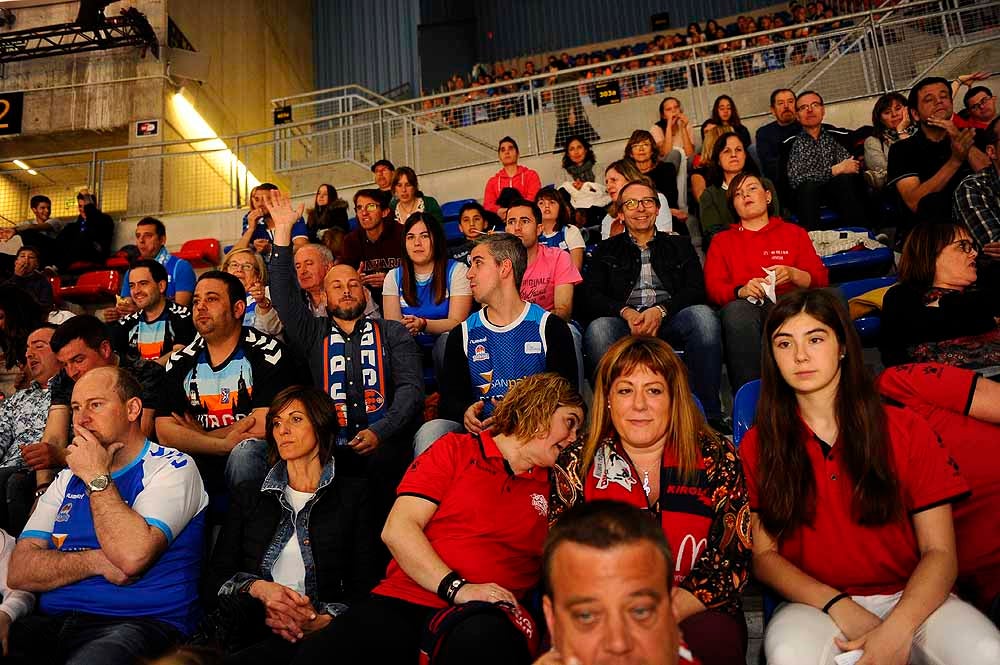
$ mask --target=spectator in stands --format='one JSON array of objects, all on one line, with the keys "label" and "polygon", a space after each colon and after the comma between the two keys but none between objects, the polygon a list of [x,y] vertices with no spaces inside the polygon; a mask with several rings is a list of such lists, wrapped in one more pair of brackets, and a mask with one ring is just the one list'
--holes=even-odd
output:
[{"label": "spectator in stands", "polygon": [[624,153],[624,158],[632,161],[641,174],[652,180],[657,192],[662,193],[668,202],[672,220],[686,222],[687,214],[680,210],[678,205],[677,172],[672,163],[659,161],[659,156],[652,136],[647,130],[634,130],[627,142]]},{"label": "spectator in stands", "polygon": [[712,126],[703,133],[701,153],[696,156],[695,165],[690,174],[690,189],[694,201],[698,203],[708,184],[708,178],[714,171],[718,170],[717,165],[713,164],[712,155],[718,140],[724,136],[732,133],[728,127]]},{"label": "spectator in stands", "polygon": [[513,384],[529,376],[543,372],[556,372],[576,385],[579,377],[572,337],[568,325],[561,319],[537,305],[523,301],[519,291],[527,266],[527,251],[518,237],[505,233],[486,235],[478,241],[470,256],[469,279],[474,299],[483,306],[461,324],[460,334],[450,335],[447,344],[443,375],[438,377],[440,389],[439,418],[428,422],[418,431],[414,441],[414,450],[418,455],[444,434],[463,430],[476,435],[492,426],[494,409]]},{"label": "spectator in stands", "polygon": [[[596,163],[596,158],[589,142],[581,136],[575,135],[568,139],[562,156],[562,167],[571,179],[559,185],[559,189],[569,198],[569,202],[575,210],[575,226],[597,226],[605,214],[605,210],[610,200],[603,186],[596,181],[594,170]],[[538,194],[535,201],[539,202]]]},{"label": "spectator in stands", "polygon": [[392,207],[395,221],[399,224],[405,224],[410,215],[417,212],[426,213],[435,217],[439,222],[443,221],[443,216],[440,206],[435,198],[426,195],[419,190],[417,176],[413,169],[407,166],[402,166],[397,169],[392,176],[391,185],[394,196]]},{"label": "spectator in stands", "polygon": [[684,113],[679,99],[675,97],[665,97],[659,105],[659,119],[649,129],[658,153],[664,161],[668,161],[674,164],[675,168],[679,171],[684,157],[691,158],[695,155],[695,149],[691,132],[689,119]]},{"label": "spectator in stands", "polygon": [[[628,658],[651,665],[691,665],[695,662],[678,629],[673,598],[673,557],[662,530],[641,511],[619,502],[596,501],[583,504],[565,513],[548,534],[543,555],[544,611],[553,647],[535,665],[612,662]],[[580,622],[582,607],[586,612],[583,616],[596,622],[596,631],[589,621]],[[588,600],[581,606],[580,598]]]},{"label": "spectator in stands", "polygon": [[53,308],[53,292],[52,285],[47,276],[39,271],[40,259],[39,250],[31,245],[23,245],[17,252],[14,263],[14,271],[12,276],[3,282],[0,286],[7,286],[16,287],[25,291],[34,298],[43,312],[50,312]]},{"label": "spectator in stands", "polygon": [[[268,192],[277,190],[277,186],[271,183],[262,183],[252,189],[250,198],[251,210],[244,216],[241,238],[232,246],[234,250],[250,246],[262,256],[267,264],[273,256],[273,231],[274,225],[268,206]],[[293,241],[296,246],[304,245],[309,242],[309,230],[304,219],[300,218],[297,222],[293,235]]]},{"label": "spectator in stands", "polygon": [[763,325],[772,304],[765,292],[769,279],[766,271],[773,271],[775,296],[779,296],[795,289],[825,287],[829,284],[828,271],[814,248],[806,231],[800,226],[786,222],[776,215],[772,190],[758,176],[742,172],[731,180],[727,194],[727,207],[732,209],[738,221],[716,236],[707,253],[705,264],[705,282],[709,301],[720,309],[727,374],[734,393],[747,382],[760,378],[760,350]]},{"label": "spectator in stands", "polygon": [[0,287],[0,395],[11,395],[16,388],[21,378],[28,335],[46,320],[46,314],[31,295],[22,289],[12,286]]},{"label": "spectator in stands", "polygon": [[[28,336],[25,369],[25,386],[0,402],[0,498],[0,528],[12,534],[19,534],[31,510],[36,485],[33,471],[22,455],[21,447],[30,445],[42,439],[51,399],[49,383],[60,370],[59,362],[49,344],[56,326],[45,323]],[[48,483],[43,483],[36,488],[40,494],[48,487]]]},{"label": "spectator in stands", "polygon": [[[560,249],[568,253],[574,266],[578,270],[582,268],[585,250],[585,244],[581,231],[573,222],[571,208],[559,190],[550,187],[546,187],[538,191],[535,202],[541,213],[538,242],[548,247]],[[510,215],[510,209],[508,209],[508,219]]]},{"label": "spectator in stands", "polygon": [[749,147],[738,133],[728,132],[717,140],[713,149],[708,176],[708,185],[699,199],[700,221],[702,228],[702,250],[707,251],[713,236],[735,224],[738,220],[729,203],[732,182],[741,173],[755,176],[768,194],[767,208],[777,214],[781,209],[774,184],[761,174],[749,151]]},{"label": "spectator in stands", "polygon": [[719,393],[721,378],[721,332],[718,319],[707,304],[701,265],[689,238],[659,233],[654,225],[659,206],[655,190],[641,181],[633,181],[621,189],[619,196],[624,213],[626,232],[602,242],[595,250],[581,288],[582,297],[578,305],[590,322],[584,336],[584,354],[588,364],[588,376],[593,377],[597,364],[607,348],[616,340],[627,335],[648,335],[659,336],[685,351],[684,358],[690,372],[692,389],[702,403],[711,422],[724,430]]},{"label": "spectator in stands", "polygon": [[815,91],[804,91],[796,97],[796,106],[802,131],[788,141],[789,145],[787,168],[788,183],[792,187],[799,224],[809,230],[818,230],[821,226],[820,215],[823,204],[831,207],[839,214],[843,225],[867,226],[864,181],[859,174],[861,164],[841,142],[849,139],[849,131],[823,124],[825,112],[823,98]]},{"label": "spectator in stands", "polygon": [[324,318],[328,316],[326,292],[324,282],[326,275],[335,263],[333,256],[324,245],[316,244],[309,244],[298,247],[293,247],[293,261],[297,283],[303,293],[314,316]]},{"label": "spectator in stands", "polygon": [[527,262],[519,292],[522,299],[526,302],[535,304],[569,323],[572,318],[574,287],[583,279],[567,251],[541,243],[540,236],[543,214],[537,205],[527,201],[520,201],[509,207],[506,222],[506,232],[518,238],[527,251]]},{"label": "spectator in stands", "polygon": [[[542,548],[548,528],[547,503],[551,483],[549,471],[561,450],[576,439],[584,413],[584,403],[567,379],[547,372],[518,381],[497,408],[492,428],[476,434],[449,434],[411,465],[398,489],[398,496],[383,530],[383,539],[394,556],[385,577],[370,596],[333,622],[333,629],[303,645],[302,650],[317,663],[335,654],[346,662],[401,663],[415,662],[421,649],[435,663],[446,665],[473,662],[494,665],[530,662],[539,643],[532,617],[517,604],[526,601],[541,579]],[[503,515],[503,527],[498,529],[496,515]]]},{"label": "spectator in stands", "polygon": [[160,442],[194,456],[210,493],[214,495],[249,481],[260,482],[267,473],[265,435],[267,410],[276,393],[292,382],[291,362],[281,342],[275,338],[242,326],[246,294],[241,282],[232,274],[210,270],[200,276],[196,286],[192,310],[198,336],[192,343],[170,356],[167,366],[166,408],[157,414],[156,431]]},{"label": "spectator in stands", "polygon": [[718,126],[728,126],[743,139],[744,144],[748,146],[753,142],[748,129],[743,125],[734,101],[730,96],[725,94],[717,97],[713,104],[711,117],[711,121]]},{"label": "spectator in stands", "polygon": [[232,249],[223,261],[222,270],[238,277],[246,292],[243,326],[251,327],[271,335],[280,335],[283,329],[283,325],[271,302],[267,268],[261,255],[249,248]]},{"label": "spectator in stands", "polygon": [[57,264],[58,268],[64,271],[71,263],[82,262],[103,265],[110,254],[111,244],[114,231],[114,223],[110,216],[99,209],[96,197],[84,189],[76,195],[79,215],[75,221],[63,226],[56,239],[57,244],[64,251]]},{"label": "spectator in stands", "polygon": [[1000,365],[1000,330],[996,317],[1000,316],[1000,296],[996,284],[977,284],[976,246],[965,227],[952,223],[922,223],[912,230],[904,245],[899,267],[899,283],[886,292],[882,306],[880,345],[883,363],[888,366],[909,362],[936,361],[976,369]]},{"label": "spectator in stands", "polygon": [[96,369],[80,379],[73,392],[75,437],[67,454],[67,467],[39,500],[13,553],[7,577],[11,587],[39,593],[39,614],[23,618],[13,625],[10,638],[11,655],[39,662],[82,662],[128,665],[146,657],[155,657],[192,633],[199,609],[197,588],[204,542],[205,509],[209,503],[193,460],[184,454],[149,442],[140,426],[143,409],[140,385],[124,370],[109,367]]},{"label": "spectator in stands", "polygon": [[196,335],[193,323],[191,309],[171,301],[166,295],[168,275],[163,266],[157,261],[150,259],[139,259],[128,272],[130,294],[138,310],[112,324],[113,345],[117,353],[123,355],[136,354],[146,360],[151,360],[165,366],[171,354],[192,342]]},{"label": "spectator in stands", "polygon": [[486,220],[487,212],[478,202],[466,202],[459,211],[459,227],[465,239],[462,244],[454,246],[448,248],[450,258],[469,265],[469,255],[477,239],[483,234],[488,232],[488,226]]},{"label": "spectator in stands", "polygon": [[501,165],[501,169],[488,180],[484,191],[483,206],[488,211],[498,213],[497,199],[504,188],[516,188],[523,198],[532,200],[541,187],[541,181],[537,172],[527,167],[518,165],[519,149],[515,140],[508,135],[499,140],[498,153]]},{"label": "spectator in stands", "polygon": [[952,121],[953,110],[950,83],[939,76],[921,79],[911,90],[908,97],[908,107],[915,120],[919,123],[920,129],[910,140],[897,142],[890,149],[886,185],[895,187],[910,214],[903,230],[903,235],[919,220],[935,223],[950,220],[953,195],[960,181],[971,172],[968,161],[974,137],[973,129],[956,130]]},{"label": "spectator in stands", "polygon": [[[565,147],[570,137],[579,135],[589,142],[599,141],[601,137],[591,124],[582,103],[576,82],[578,74],[563,74],[557,77],[557,85],[551,88],[553,105],[556,117],[556,127],[553,150],[560,150]],[[572,66],[560,62],[552,70],[559,72]],[[528,199],[534,198],[532,194]]]},{"label": "spectator in stands", "polygon": [[[559,466],[568,470],[566,477],[573,486],[575,501],[618,500],[648,512],[660,523],[669,541],[677,544],[673,581],[679,588],[672,593],[675,616],[695,656],[705,665],[724,665],[743,661],[748,635],[740,596],[749,576],[750,550],[749,515],[744,477],[733,445],[708,427],[690,391],[685,367],[667,343],[654,337],[637,336],[620,339],[606,351],[596,372],[593,408],[584,446],[570,448],[560,457]],[[550,520],[558,517],[559,505],[550,514]]]},{"label": "spectator in stands", "polygon": [[0,570],[3,574],[0,578],[0,596],[4,599],[0,603],[0,643],[3,657],[8,657],[9,634],[12,623],[30,614],[35,606],[35,596],[30,592],[9,588],[7,581],[7,572],[10,560],[16,545],[15,537],[4,531],[0,531]]},{"label": "spectator in stands", "polygon": [[960,129],[970,127],[980,130],[984,129],[997,115],[996,98],[991,89],[985,86],[974,86],[969,89],[963,97],[964,114],[955,114],[955,126]]},{"label": "spectator in stands", "polygon": [[467,276],[467,264],[448,258],[444,231],[438,219],[426,213],[412,213],[403,226],[405,249],[401,265],[388,273],[383,290],[383,318],[400,322],[428,354],[433,348],[433,366],[438,376],[442,373],[445,347],[449,332],[467,318],[471,309],[472,297]]},{"label": "spectator in stands", "polygon": [[954,505],[954,516],[959,574],[958,585],[959,591],[984,612],[990,612],[993,623],[1000,625],[1000,551],[996,544],[996,531],[989,526],[995,519],[995,506],[1000,494],[1000,401],[1000,383],[982,380],[976,372],[940,364],[911,364],[887,369],[878,377],[878,388],[884,398],[903,404],[926,420],[945,446],[972,490],[972,496]]},{"label": "spectator in stands", "polygon": [[977,133],[976,144],[989,159],[992,165],[963,179],[956,190],[952,208],[954,217],[967,228],[984,256],[995,261],[1000,259],[1000,119],[996,118],[985,128]]},{"label": "spectator in stands", "polygon": [[768,624],[763,642],[768,663],[819,663],[833,655],[860,649],[871,662],[905,663],[912,652],[914,658],[946,664],[990,662],[1000,649],[1000,632],[972,607],[950,595],[957,565],[951,504],[968,494],[970,488],[926,422],[907,410],[882,405],[863,358],[861,343],[845,309],[834,295],[823,290],[804,290],[785,296],[772,311],[765,325],[758,424],[744,437],[740,449],[750,496],[755,576],[786,600]]},{"label": "spectator in stands", "polygon": [[757,153],[761,163],[762,174],[776,184],[780,178],[780,168],[781,146],[786,140],[799,134],[801,130],[797,117],[795,93],[791,89],[781,88],[772,91],[770,98],[770,109],[775,120],[757,129],[756,136]]},{"label": "spectator in stands", "polygon": [[23,244],[38,248],[41,254],[39,260],[46,266],[56,265],[64,253],[63,248],[55,241],[67,222],[51,218],[51,200],[45,195],[33,195],[29,203],[34,218],[22,224],[11,227],[0,229],[0,241],[6,242],[10,240],[16,235],[21,237]]},{"label": "spectator in stands", "polygon": [[866,138],[864,144],[864,161],[866,181],[875,189],[881,190],[886,180],[889,152],[892,145],[899,141],[913,136],[920,128],[911,121],[906,98],[897,91],[881,96],[874,105],[872,115],[873,134]]},{"label": "spectator in stands", "polygon": [[338,262],[353,268],[361,275],[362,284],[369,289],[377,305],[381,303],[383,282],[387,273],[400,264],[403,244],[402,225],[394,223],[390,216],[389,200],[381,191],[373,189],[362,189],[355,192],[354,201],[359,227],[349,233],[344,239],[343,252]]},{"label": "spectator in stands", "polygon": [[299,649],[298,643],[325,629],[351,606],[363,600],[379,580],[383,558],[378,535],[380,524],[364,481],[334,473],[334,452],[339,428],[333,399],[319,389],[294,385],[281,391],[270,406],[266,420],[269,461],[275,462],[263,484],[245,484],[236,490],[213,553],[205,591],[217,597],[217,610],[210,615],[211,625],[227,637],[225,647],[234,663],[289,663]]},{"label": "spectator in stands", "polygon": [[[612,200],[608,214],[601,223],[601,239],[604,240],[624,232],[625,226],[623,211],[619,201],[619,194],[621,189],[630,182],[646,179],[652,187],[652,181],[642,174],[631,160],[623,159],[612,163],[605,169],[605,182],[608,193]],[[672,223],[671,212],[668,201],[662,193],[656,192],[659,203],[658,213],[655,224],[657,231],[668,233],[672,233]]]},{"label": "spectator in stands", "polygon": [[390,199],[393,194],[391,180],[396,169],[392,162],[386,159],[380,159],[371,166],[371,171],[374,175],[374,183],[377,189],[382,191]]},{"label": "spectator in stands", "polygon": [[[310,242],[316,243],[322,242],[332,251],[339,250],[343,238],[350,230],[348,216],[348,203],[338,196],[336,188],[330,184],[321,184],[316,191],[314,198],[314,207],[307,213],[306,223],[310,236]],[[324,237],[329,233],[333,234],[329,240]],[[332,241],[335,236],[338,241]]]},{"label": "spectator in stands", "polygon": [[43,435],[40,441],[26,446],[22,450],[23,459],[36,471],[36,481],[41,487],[53,479],[52,469],[60,469],[66,465],[67,447],[71,440],[71,401],[75,383],[89,371],[102,367],[119,367],[135,379],[142,388],[142,404],[141,429],[146,437],[152,433],[155,414],[163,409],[166,380],[164,368],[156,363],[143,360],[137,356],[122,356],[114,352],[110,332],[107,326],[92,315],[77,315],[57,327],[50,340],[50,346],[63,368],[49,383],[51,398]]},{"label": "spectator in stands", "polygon": [[[423,404],[423,383],[419,348],[406,328],[398,321],[374,319],[365,314],[367,297],[358,273],[351,265],[337,265],[327,273],[324,280],[329,318],[315,317],[299,296],[292,278],[290,232],[296,215],[284,193],[275,192],[271,200],[272,213],[278,222],[276,238],[277,254],[271,270],[275,305],[286,324],[286,335],[290,343],[307,360],[314,385],[322,387],[335,401],[339,426],[337,456],[338,473],[368,478],[381,516],[387,515],[397,485],[412,456],[412,436]],[[365,197],[382,197],[376,191]],[[403,227],[392,223],[400,232]]]}]

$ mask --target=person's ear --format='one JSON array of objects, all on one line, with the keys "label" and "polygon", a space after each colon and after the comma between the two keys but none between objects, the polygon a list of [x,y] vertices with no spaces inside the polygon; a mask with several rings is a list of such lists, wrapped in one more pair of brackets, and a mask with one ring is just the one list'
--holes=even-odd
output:
[{"label": "person's ear", "polygon": [[143,406],[141,399],[138,397],[133,397],[126,402],[126,412],[129,422],[136,422],[141,421]]},{"label": "person's ear", "polygon": [[555,617],[553,603],[551,596],[548,594],[544,594],[542,600],[542,606],[543,612],[549,633],[554,644],[556,640]]},{"label": "person's ear", "polygon": [[240,300],[232,305],[232,311],[235,318],[242,321],[245,313],[246,307],[246,300]]}]

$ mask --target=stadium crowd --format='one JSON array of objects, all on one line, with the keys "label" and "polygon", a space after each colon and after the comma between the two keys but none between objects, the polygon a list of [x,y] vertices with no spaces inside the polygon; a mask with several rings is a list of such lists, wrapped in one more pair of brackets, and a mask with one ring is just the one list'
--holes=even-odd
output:
[{"label": "stadium crowd", "polygon": [[[1000,383],[1000,206],[1000,119],[985,74],[931,79],[877,100],[867,129],[824,124],[824,99],[815,91],[774,90],[769,97],[774,120],[750,136],[731,97],[716,99],[699,151],[679,100],[667,96],[652,127],[633,131],[621,159],[599,169],[587,134],[565,137],[563,185],[542,188],[538,173],[521,164],[515,137],[498,142],[499,170],[457,214],[461,240],[448,242],[441,204],[420,189],[415,170],[382,159],[372,165],[373,183],[345,203],[331,184],[320,184],[309,212],[271,183],[254,188],[240,238],[220,266],[200,273],[166,249],[167,228],[154,217],[137,222],[133,255],[116,305],[93,315],[59,310],[44,270],[66,271],[70,260],[109,258],[112,221],[84,191],[75,222],[52,221],[47,197],[32,198],[34,219],[1,233],[24,240],[0,292],[0,346],[7,370],[0,410],[0,646],[10,662],[124,664],[163,656],[165,663],[533,663],[744,663],[748,639],[742,599],[751,576],[779,601],[763,637],[767,663],[824,665],[855,651],[861,664],[996,664],[1000,657]],[[841,225],[886,233],[899,251],[898,284],[877,294],[884,371],[875,375],[847,304],[809,235],[830,227],[829,209]],[[755,426],[735,432],[731,399],[746,385],[759,386]],[[828,12],[819,1],[792,11]]]}]

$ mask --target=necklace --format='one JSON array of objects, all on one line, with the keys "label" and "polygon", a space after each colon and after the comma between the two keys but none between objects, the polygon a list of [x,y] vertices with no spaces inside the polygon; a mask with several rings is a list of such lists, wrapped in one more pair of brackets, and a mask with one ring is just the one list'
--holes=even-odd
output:
[{"label": "necklace", "polygon": [[643,479],[642,486],[645,493],[648,498],[652,490],[651,489],[648,471],[643,471]]}]

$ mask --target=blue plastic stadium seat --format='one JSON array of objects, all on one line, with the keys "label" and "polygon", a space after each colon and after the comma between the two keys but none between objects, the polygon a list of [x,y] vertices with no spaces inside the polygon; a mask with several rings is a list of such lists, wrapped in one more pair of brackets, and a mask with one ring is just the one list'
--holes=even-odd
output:
[{"label": "blue plastic stadium seat", "polygon": [[[865,249],[843,252],[831,256],[823,257],[823,262],[830,272],[830,279],[831,283],[853,280],[883,275],[891,269],[894,261],[894,255],[892,249],[884,246],[871,250]],[[860,227],[841,227],[833,230],[838,231],[866,233],[870,238],[874,238],[874,234],[866,228]]]},{"label": "blue plastic stadium seat", "polygon": [[760,380],[753,380],[740,387],[734,399],[733,412],[733,437],[734,445],[738,447],[743,437],[754,423],[755,413],[760,394]]},{"label": "blue plastic stadium seat", "polygon": [[449,221],[444,224],[444,230],[446,241],[450,244],[457,244],[463,242],[465,238],[459,227],[459,223],[456,221]]},{"label": "blue plastic stadium seat", "polygon": [[[857,280],[840,284],[839,288],[847,299],[854,298],[870,291],[892,285],[897,282],[897,276],[880,277]],[[853,323],[865,347],[877,347],[880,330],[880,311],[855,319]]]},{"label": "blue plastic stadium seat", "polygon": [[476,199],[462,199],[446,202],[441,206],[443,222],[458,221],[460,211],[463,206],[468,203],[475,203]]},{"label": "blue plastic stadium seat", "polygon": [[349,229],[352,231],[357,229],[359,225],[356,217],[351,217],[348,221],[349,225]]}]

